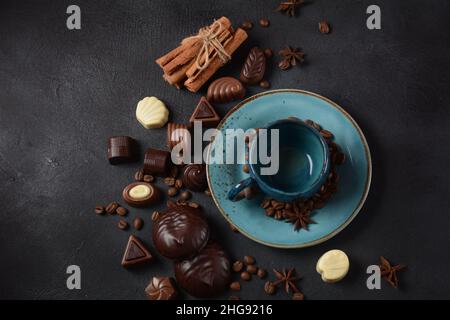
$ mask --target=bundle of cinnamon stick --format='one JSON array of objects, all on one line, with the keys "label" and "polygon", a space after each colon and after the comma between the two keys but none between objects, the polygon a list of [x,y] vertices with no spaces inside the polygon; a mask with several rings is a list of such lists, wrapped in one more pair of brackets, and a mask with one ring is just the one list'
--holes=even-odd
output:
[{"label": "bundle of cinnamon stick", "polygon": [[[238,28],[234,32],[230,21],[227,17],[221,17],[208,27],[200,30],[198,35],[184,39],[179,46],[156,60],[156,63],[162,68],[164,73],[163,78],[170,84],[180,89],[184,85],[187,89],[193,92],[197,92],[219,68],[225,64],[227,60],[223,57],[231,57],[240,45],[247,39],[248,35],[243,29]],[[202,31],[208,30],[210,36],[206,37]],[[215,41],[216,47],[210,44],[211,40]],[[220,50],[217,50],[217,45]]]}]

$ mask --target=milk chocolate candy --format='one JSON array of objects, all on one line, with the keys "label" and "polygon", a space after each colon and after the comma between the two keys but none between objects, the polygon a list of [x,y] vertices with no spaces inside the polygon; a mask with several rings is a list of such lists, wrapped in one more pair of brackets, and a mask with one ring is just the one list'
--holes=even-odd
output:
[{"label": "milk chocolate candy", "polygon": [[192,191],[203,191],[208,188],[206,173],[206,166],[203,164],[189,164],[184,167],[182,173],[182,182],[185,187]]},{"label": "milk chocolate candy", "polygon": [[198,104],[190,118],[189,122],[193,125],[196,120],[202,122],[202,127],[209,128],[216,128],[220,121],[220,118],[213,107],[206,98],[202,96]]},{"label": "milk chocolate candy", "polygon": [[227,289],[231,280],[230,261],[225,251],[217,243],[209,243],[202,251],[192,258],[177,262],[174,265],[176,281],[183,288],[191,295],[200,298],[208,298],[213,297],[221,293]]},{"label": "milk chocolate candy", "polygon": [[263,51],[258,47],[253,47],[250,51],[247,57],[240,74],[240,80],[245,84],[249,85],[259,83],[263,79],[266,67],[266,57]]},{"label": "milk chocolate candy", "polygon": [[136,144],[135,140],[130,137],[126,136],[114,136],[109,138],[108,143],[108,159],[111,165],[114,165],[134,161],[135,159]]},{"label": "milk chocolate candy", "polygon": [[167,145],[171,151],[178,143],[184,142],[185,144],[185,148],[183,149],[188,149],[190,148],[191,140],[191,136],[190,131],[188,126],[184,124],[174,123],[170,122],[172,123],[168,123],[167,130]]},{"label": "milk chocolate candy", "polygon": [[122,192],[122,196],[125,202],[131,206],[136,207],[144,207],[157,202],[161,197],[161,192],[158,188],[153,185],[149,183],[143,182],[135,182],[126,186]]},{"label": "milk chocolate candy", "polygon": [[171,157],[170,152],[156,149],[148,149],[145,154],[144,159],[144,165],[143,169],[145,174],[148,174],[160,176],[166,176],[170,172],[171,164]]},{"label": "milk chocolate candy", "polygon": [[175,206],[169,208],[163,213],[158,218],[153,224],[152,229],[152,237],[154,245],[160,254],[170,259],[177,260],[183,259],[194,256],[205,247],[209,239],[210,231],[208,223],[203,217],[200,209],[187,206]]},{"label": "milk chocolate candy", "polygon": [[140,240],[140,239],[132,235],[129,238],[125,252],[122,259],[122,267],[129,267],[137,264],[141,264],[151,260],[153,258],[151,254],[145,246]]},{"label": "milk chocolate candy", "polygon": [[153,277],[148,285],[145,290],[147,297],[151,300],[171,300],[176,299],[177,295],[177,291],[175,287],[173,279],[168,277]]},{"label": "milk chocolate candy", "polygon": [[207,98],[209,102],[216,103],[226,103],[231,101],[240,99],[244,98],[246,92],[244,87],[240,81],[232,77],[222,77],[212,82],[209,86],[207,93]]}]

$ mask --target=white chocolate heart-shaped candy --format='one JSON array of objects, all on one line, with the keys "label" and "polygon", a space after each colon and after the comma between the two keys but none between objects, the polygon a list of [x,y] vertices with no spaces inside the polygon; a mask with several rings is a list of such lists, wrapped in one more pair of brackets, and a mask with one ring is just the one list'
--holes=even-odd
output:
[{"label": "white chocolate heart-shaped candy", "polygon": [[345,252],[335,249],[327,252],[320,257],[317,263],[316,268],[317,272],[321,275],[323,281],[331,283],[340,281],[345,277],[349,269],[349,260]]},{"label": "white chocolate heart-shaped candy", "polygon": [[139,102],[136,109],[136,117],[139,122],[147,129],[156,128],[160,128],[164,126],[168,120],[169,111],[163,102],[157,98],[152,96],[153,97],[146,97]]}]

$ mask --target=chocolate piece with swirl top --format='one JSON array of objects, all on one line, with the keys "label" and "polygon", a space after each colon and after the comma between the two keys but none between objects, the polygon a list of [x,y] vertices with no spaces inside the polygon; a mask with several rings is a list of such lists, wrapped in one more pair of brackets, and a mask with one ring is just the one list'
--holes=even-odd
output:
[{"label": "chocolate piece with swirl top", "polygon": [[150,300],[172,300],[177,298],[177,292],[175,288],[173,279],[168,277],[153,277],[151,281],[146,288],[145,292]]},{"label": "chocolate piece with swirl top", "polygon": [[240,80],[245,84],[249,85],[259,83],[263,79],[266,67],[266,57],[263,51],[258,47],[253,47],[250,51],[247,57],[240,74]]},{"label": "chocolate piece with swirl top", "polygon": [[208,101],[215,103],[226,103],[231,101],[240,99],[244,98],[246,92],[244,87],[240,81],[232,77],[222,77],[212,82],[209,86],[207,93],[207,97]]},{"label": "chocolate piece with swirl top", "polygon": [[227,289],[231,279],[230,262],[226,253],[217,243],[209,243],[199,254],[192,258],[182,261],[176,262],[174,266],[177,283],[193,296],[201,298],[209,298],[219,294]]},{"label": "chocolate piece with swirl top", "polygon": [[182,175],[182,179],[183,185],[187,188],[192,191],[203,191],[207,188],[206,167],[204,164],[189,164],[184,167]]},{"label": "chocolate piece with swirl top", "polygon": [[189,258],[195,255],[205,247],[209,239],[210,231],[208,223],[203,217],[200,209],[187,206],[174,206],[169,208],[153,223],[152,232],[152,237],[154,245],[160,254],[170,259],[176,260]]}]

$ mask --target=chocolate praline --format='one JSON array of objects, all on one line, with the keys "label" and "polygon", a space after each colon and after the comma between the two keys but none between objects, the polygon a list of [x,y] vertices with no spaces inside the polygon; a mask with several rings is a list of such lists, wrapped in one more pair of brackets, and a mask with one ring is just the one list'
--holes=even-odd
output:
[{"label": "chocolate praline", "polygon": [[156,202],[160,199],[161,195],[161,191],[156,187],[150,183],[142,182],[135,182],[126,186],[122,192],[122,196],[124,200],[128,205],[136,207],[144,207],[148,205],[152,204]]},{"label": "chocolate praline", "polygon": [[193,256],[202,250],[206,245],[209,239],[210,231],[208,223],[203,217],[200,209],[187,206],[175,206],[169,208],[159,216],[159,217],[154,223],[152,229],[152,236],[154,245],[160,254],[170,259],[176,260],[185,259]]},{"label": "chocolate praline", "polygon": [[184,186],[189,189],[193,191],[204,191],[207,187],[206,166],[203,164],[189,164],[184,167],[182,174],[182,181]]},{"label": "chocolate praline", "polygon": [[174,265],[175,276],[178,284],[193,296],[200,298],[208,298],[213,297],[221,293],[227,289],[231,278],[230,263],[227,253],[217,244],[211,241],[206,247],[193,258],[177,262]]}]

